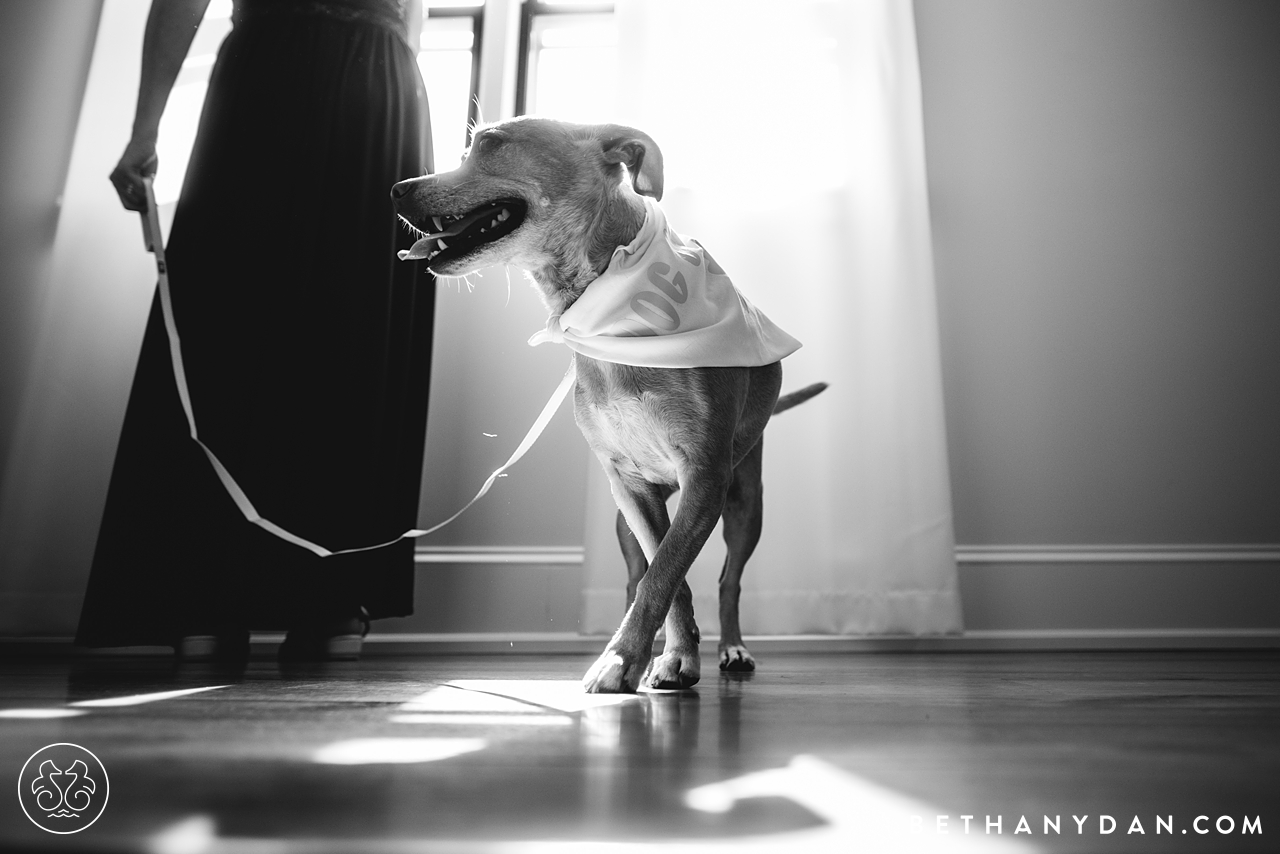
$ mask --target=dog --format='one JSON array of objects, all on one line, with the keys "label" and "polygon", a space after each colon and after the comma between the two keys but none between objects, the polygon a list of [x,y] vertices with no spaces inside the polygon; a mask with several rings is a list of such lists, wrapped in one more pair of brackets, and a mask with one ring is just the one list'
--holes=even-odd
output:
[{"label": "dog", "polygon": [[[720,581],[720,669],[750,671],[756,666],[742,639],[738,613],[741,574],[760,537],[762,513],[762,434],[771,416],[823,391],[822,382],[780,398],[781,361],[743,366],[664,367],[594,358],[575,345],[574,413],[578,426],[606,472],[618,508],[617,531],[628,568],[627,609],[622,624],[582,680],[587,692],[632,693],[642,684],[655,688],[688,688],[700,679],[699,640],[686,573],[721,516],[728,551]],[[401,257],[424,260],[435,275],[458,276],[490,265],[514,265],[528,271],[550,313],[548,336],[557,341],[571,336],[557,325],[609,268],[617,250],[630,244],[653,217],[663,189],[662,151],[646,133],[620,125],[581,125],[523,116],[477,128],[462,165],[454,171],[402,181],[391,190],[396,212],[420,237]],[[672,303],[653,292],[653,303],[630,303],[658,325],[671,320]],[[656,277],[649,273],[657,288],[677,302],[688,293],[683,277]],[[675,249],[718,275],[724,273],[694,244],[679,244]],[[655,332],[633,322],[635,329],[617,340],[629,347]],[[669,518],[666,501],[678,489],[682,495],[674,518]],[[654,637],[665,626],[664,652],[653,660]],[[776,329],[775,339],[799,344]],[[752,318],[754,329],[768,318]]]}]

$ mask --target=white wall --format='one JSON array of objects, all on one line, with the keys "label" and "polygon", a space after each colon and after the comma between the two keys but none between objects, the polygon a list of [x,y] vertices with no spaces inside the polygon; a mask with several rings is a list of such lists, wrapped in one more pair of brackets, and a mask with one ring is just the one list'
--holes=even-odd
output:
[{"label": "white wall", "polygon": [[[102,422],[112,418],[111,389],[100,387],[101,371],[130,357],[99,348],[99,324],[107,326],[122,308],[109,291],[97,290],[99,265],[110,265],[110,257],[84,256],[88,275],[68,284],[55,281],[55,234],[68,206],[62,196],[101,4],[82,0],[8,0],[0,9],[0,210],[0,634],[67,632],[74,624],[85,575],[84,549],[92,547],[105,486],[102,446],[115,440],[102,432]],[[130,238],[140,242],[138,225],[131,221]]]},{"label": "white wall", "polygon": [[[1002,563],[963,562],[962,584],[969,627],[1280,626],[1280,568],[1273,545],[1280,537],[1280,239],[1280,5],[1242,0],[916,0],[957,539],[962,547],[1020,547]],[[1137,548],[1110,564],[1087,547],[1118,544],[1127,546],[1208,545],[1211,553],[1197,562],[1176,551]]]}]

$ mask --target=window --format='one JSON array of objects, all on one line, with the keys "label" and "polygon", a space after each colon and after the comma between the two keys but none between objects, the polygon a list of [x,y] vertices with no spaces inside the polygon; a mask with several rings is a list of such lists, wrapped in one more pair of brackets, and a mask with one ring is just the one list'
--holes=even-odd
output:
[{"label": "window", "polygon": [[[612,4],[579,0],[528,0],[521,5],[515,100],[515,114],[537,113],[571,121],[595,122],[613,119],[617,43]],[[477,103],[481,68],[480,55],[484,37],[485,0],[424,0],[423,23],[417,58],[429,95],[435,165],[438,172],[455,168],[469,143],[470,128],[480,117]],[[209,78],[219,46],[231,28],[232,0],[212,0],[173,88],[160,126],[157,151],[161,165],[155,187],[158,203],[168,206],[177,200],[193,145]]]},{"label": "window", "polygon": [[477,96],[484,15],[483,0],[430,0],[424,7],[425,16],[418,55],[418,64],[427,87],[432,123],[432,139],[436,171],[444,171],[455,168],[469,143],[470,129],[478,118]]},{"label": "window", "polygon": [[597,122],[610,120],[614,111],[617,37],[612,4],[577,0],[527,0],[522,6],[516,104],[516,114],[540,114],[568,121]]}]

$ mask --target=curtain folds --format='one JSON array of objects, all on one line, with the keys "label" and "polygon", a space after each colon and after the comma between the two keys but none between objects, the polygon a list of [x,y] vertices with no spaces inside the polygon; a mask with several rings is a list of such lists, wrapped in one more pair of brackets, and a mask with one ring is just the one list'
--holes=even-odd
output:
[{"label": "curtain folds", "polygon": [[[743,578],[742,619],[747,634],[933,634],[961,630],[947,461],[916,41],[911,0],[798,0],[784,4],[746,0],[625,0],[618,4],[620,75],[617,119],[650,133],[662,148],[667,169],[664,208],[675,230],[701,241],[754,303],[806,346],[784,362],[784,392],[821,379],[831,384],[825,394],[773,420],[765,436],[765,534]],[[614,507],[604,477],[592,463],[588,491],[583,631],[612,632],[623,613],[625,569],[613,534]],[[717,579],[725,551],[717,530],[688,576],[703,634],[716,635]]]}]

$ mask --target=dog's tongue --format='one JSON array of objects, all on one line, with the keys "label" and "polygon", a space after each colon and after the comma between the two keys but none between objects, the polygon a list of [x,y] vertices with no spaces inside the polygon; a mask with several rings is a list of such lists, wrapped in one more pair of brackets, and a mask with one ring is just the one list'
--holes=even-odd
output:
[{"label": "dog's tongue", "polygon": [[398,254],[399,260],[417,260],[427,258],[430,252],[437,248],[438,242],[436,237],[425,237],[416,241],[410,249],[406,250],[400,250]]}]

